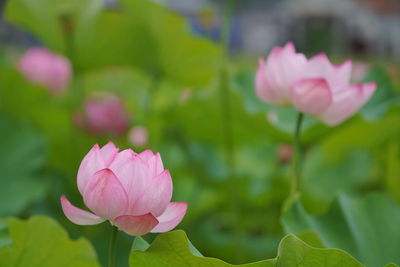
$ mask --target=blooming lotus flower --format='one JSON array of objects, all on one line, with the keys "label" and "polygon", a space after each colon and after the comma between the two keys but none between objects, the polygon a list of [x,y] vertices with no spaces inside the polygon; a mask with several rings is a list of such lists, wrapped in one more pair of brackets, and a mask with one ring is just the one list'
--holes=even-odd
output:
[{"label": "blooming lotus flower", "polygon": [[28,50],[18,62],[18,69],[26,78],[34,83],[50,88],[56,94],[62,93],[67,87],[70,81],[72,72],[70,63],[67,58],[61,55],[53,53],[44,48],[38,47],[33,47]]},{"label": "blooming lotus flower", "polygon": [[83,114],[80,113],[76,115],[75,120],[76,124],[81,127],[96,135],[107,134],[115,136],[121,136],[128,130],[130,118],[119,97],[110,93],[98,92],[85,101]]},{"label": "blooming lotus flower", "polygon": [[111,141],[110,142],[101,148],[96,144],[85,157],[80,165],[77,177],[78,188],[86,205],[93,213],[83,210],[72,205],[65,196],[61,196],[61,204],[64,213],[69,220],[78,225],[91,225],[100,223],[107,220],[123,231],[131,235],[138,236],[151,232],[166,232],[177,226],[183,218],[187,209],[187,203],[179,202],[171,202],[172,192],[172,180],[168,170],[164,170],[160,154],[153,154],[150,149],[138,154],[129,149],[120,152]]},{"label": "blooming lotus flower", "polygon": [[374,92],[376,88],[376,83],[350,83],[352,68],[352,62],[349,60],[340,65],[333,65],[329,60],[325,54],[319,54],[308,60],[300,54],[296,54],[293,45],[290,43],[283,48],[274,48],[265,66],[262,60],[256,76],[256,91],[259,97],[264,101],[281,105],[290,103],[303,113],[314,115],[326,124],[331,126],[339,124],[350,117],[367,102]]}]

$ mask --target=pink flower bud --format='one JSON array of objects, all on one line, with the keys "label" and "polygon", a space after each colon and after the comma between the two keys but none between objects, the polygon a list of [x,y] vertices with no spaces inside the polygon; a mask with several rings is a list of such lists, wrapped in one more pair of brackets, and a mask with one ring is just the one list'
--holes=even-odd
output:
[{"label": "pink flower bud", "polygon": [[147,145],[148,141],[148,132],[146,127],[142,126],[135,126],[129,131],[128,135],[128,139],[131,144],[137,147],[143,147]]},{"label": "pink flower bud", "polygon": [[18,62],[18,69],[27,79],[34,83],[47,87],[52,90],[52,93],[59,94],[65,91],[70,81],[72,74],[71,65],[67,58],[61,55],[53,53],[44,48],[38,47],[33,47],[28,50]]},{"label": "pink flower bud", "polygon": [[292,158],[293,152],[292,146],[288,144],[282,144],[278,146],[277,150],[278,158],[279,162],[283,164],[287,164],[287,163],[291,162]]},{"label": "pink flower bud", "polygon": [[78,127],[81,127],[96,135],[102,135],[122,136],[128,130],[130,119],[128,112],[124,107],[120,99],[115,95],[102,92],[93,95],[85,102],[83,114],[78,114],[73,118]]},{"label": "pink flower bud", "polygon": [[339,124],[350,117],[367,102],[374,92],[376,88],[376,83],[354,84],[350,83],[352,71],[352,62],[348,60],[341,65],[333,65],[324,53],[315,56],[308,61],[304,55],[295,52],[295,49],[292,43],[288,43],[284,48],[278,47],[274,48],[268,58],[266,64],[262,59],[256,75],[256,92],[260,99],[267,102],[280,105],[291,104],[297,108],[300,112],[313,115],[320,119],[324,123],[331,126]]},{"label": "pink flower bud", "polygon": [[108,220],[120,229],[131,235],[138,236],[151,232],[164,232],[172,230],[182,221],[187,209],[187,203],[181,202],[171,202],[172,192],[172,181],[169,171],[164,169],[160,155],[147,150],[139,154],[130,149],[119,151],[111,141],[101,148],[96,144],[84,158],[78,170],[77,181],[78,188],[86,205],[93,213],[77,208],[70,203],[65,196],[60,197],[63,211],[67,218],[75,224],[84,225],[92,225]]}]

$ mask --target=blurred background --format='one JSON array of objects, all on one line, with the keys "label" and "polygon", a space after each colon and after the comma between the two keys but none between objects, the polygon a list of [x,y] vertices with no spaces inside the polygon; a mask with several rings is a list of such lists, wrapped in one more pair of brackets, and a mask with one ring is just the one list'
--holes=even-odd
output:
[{"label": "blurred background", "polygon": [[[148,148],[161,153],[165,167],[171,171],[174,183],[174,201],[189,201],[188,213],[178,228],[185,230],[192,242],[204,255],[217,257],[232,263],[241,263],[275,257],[278,243],[284,234],[279,218],[288,190],[292,150],[290,145],[296,114],[293,109],[276,107],[260,102],[255,95],[253,81],[259,58],[265,57],[273,47],[293,40],[299,51],[310,55],[325,51],[333,62],[339,63],[348,58],[353,60],[353,81],[378,81],[378,90],[366,106],[355,116],[338,127],[328,128],[312,118],[306,118],[302,135],[306,157],[303,168],[302,199],[307,210],[313,214],[324,212],[339,191],[357,195],[373,192],[384,192],[400,202],[400,69],[400,0],[257,0],[239,1],[175,0],[102,0],[1,0],[0,45],[0,217],[14,216],[26,218],[34,214],[48,214],[64,225],[72,237],[85,236],[93,242],[102,263],[106,260],[110,226],[105,223],[91,227],[74,226],[62,214],[59,199],[63,193],[80,207],[84,207],[76,186],[76,175],[81,160],[95,143],[103,145],[110,139],[122,148],[132,147],[138,153]],[[126,266],[132,238],[120,232],[118,266]],[[30,48],[39,46],[47,49],[29,53]],[[44,82],[46,69],[50,72],[50,83]],[[151,240],[155,237],[149,234],[145,239]]]}]

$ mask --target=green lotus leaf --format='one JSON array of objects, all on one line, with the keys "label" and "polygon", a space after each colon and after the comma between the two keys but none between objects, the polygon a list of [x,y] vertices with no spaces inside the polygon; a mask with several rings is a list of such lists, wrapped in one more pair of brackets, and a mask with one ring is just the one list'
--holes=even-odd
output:
[{"label": "green lotus leaf", "polygon": [[[218,267],[231,266],[235,266],[218,259],[200,256],[196,256],[190,249],[190,242],[184,232],[180,230],[176,230],[168,233],[160,234],[154,241],[148,249],[144,249],[132,250],[130,257],[130,267],[137,267],[142,266],[163,267],[209,266]],[[278,252],[278,256],[274,259],[265,260],[253,263],[238,265],[244,267],[276,267],[280,266],[291,267],[301,266],[314,267],[364,267],[351,256],[345,252],[337,249],[331,249],[315,248],[308,245],[294,235],[288,235],[281,241]],[[134,243],[141,243],[144,241],[140,240]]]},{"label": "green lotus leaf", "polygon": [[13,218],[3,220],[8,227],[8,231],[11,242],[1,247],[0,252],[0,266],[27,267],[53,267],[57,266],[70,267],[99,267],[95,252],[90,243],[86,239],[71,240],[64,229],[52,219],[44,216],[35,216],[26,221]]},{"label": "green lotus leaf", "polygon": [[393,202],[387,197],[383,195],[374,194],[361,198],[353,198],[340,193],[326,213],[320,215],[314,216],[309,215],[304,208],[299,200],[295,202],[291,208],[284,214],[283,221],[284,226],[287,233],[297,233],[305,230],[310,229],[318,233],[326,247],[343,249],[352,255],[368,267],[380,267],[391,262],[400,263],[399,247],[400,241],[400,233],[397,228],[400,224],[400,206]]}]

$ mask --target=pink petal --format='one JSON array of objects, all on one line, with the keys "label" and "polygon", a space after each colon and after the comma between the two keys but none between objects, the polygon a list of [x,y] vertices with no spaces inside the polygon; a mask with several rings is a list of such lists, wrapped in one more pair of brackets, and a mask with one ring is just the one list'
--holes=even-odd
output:
[{"label": "pink petal", "polygon": [[78,189],[82,195],[85,190],[85,188],[88,182],[93,175],[93,174],[102,169],[105,168],[105,165],[102,157],[100,153],[100,149],[98,145],[97,144],[93,146],[93,147],[84,158],[81,163],[78,172],[77,177],[77,181]]},{"label": "pink petal", "polygon": [[146,213],[150,211],[147,211],[138,213],[132,208],[138,199],[143,193],[147,184],[151,184],[152,178],[148,164],[142,160],[137,156],[131,154],[131,151],[123,151],[114,161],[111,165],[110,168],[115,174],[118,177],[128,196],[129,204],[128,208],[127,213],[133,215],[141,215]]},{"label": "pink petal", "polygon": [[187,210],[188,204],[183,202],[171,202],[163,214],[157,218],[159,220],[159,224],[154,228],[150,231],[154,233],[161,232],[166,232],[171,230],[177,226],[182,220]]},{"label": "pink petal", "polygon": [[66,217],[72,222],[79,225],[91,225],[98,224],[106,220],[84,210],[78,208],[72,205],[67,198],[63,195],[61,198],[61,203],[63,211]]},{"label": "pink petal", "polygon": [[292,89],[292,101],[295,106],[299,111],[309,114],[316,114],[320,113],[329,107],[332,101],[332,95],[330,87],[325,79],[319,78],[310,78],[301,80],[295,83]]},{"label": "pink petal", "polygon": [[331,63],[326,54],[322,53],[311,58],[308,62],[305,68],[304,73],[304,78],[324,78],[328,83],[332,91],[341,91],[343,88],[348,86],[351,78],[352,63],[351,60],[346,60],[343,64],[339,65],[335,65]]},{"label": "pink petal", "polygon": [[293,42],[287,42],[283,48],[284,51],[290,53],[296,53],[296,49]]},{"label": "pink petal", "polygon": [[289,43],[282,49],[273,49],[266,63],[265,70],[265,84],[268,85],[269,90],[273,91],[275,93],[269,95],[275,95],[275,99],[273,99],[273,103],[281,105],[286,105],[290,103],[290,91],[293,83],[302,77],[307,61],[306,57],[302,54],[295,51],[293,44]]},{"label": "pink petal", "polygon": [[131,210],[132,214],[144,214],[150,212],[156,217],[161,215],[165,210],[172,197],[172,180],[169,171],[165,169],[160,175],[153,177],[145,187],[143,192],[134,204]]},{"label": "pink petal", "polygon": [[126,149],[118,153],[117,154],[114,159],[110,166],[113,165],[117,165],[121,164],[127,160],[128,159],[134,157],[136,157],[138,154],[133,151],[132,149]]},{"label": "pink petal", "polygon": [[155,153],[157,154],[155,155],[148,160],[148,163],[153,176],[157,176],[158,175],[164,171],[163,163],[161,159],[161,157],[159,153]]},{"label": "pink petal", "polygon": [[123,215],[116,218],[113,222],[117,227],[130,235],[136,236],[140,236],[146,234],[158,224],[158,220],[152,215],[149,213],[147,214],[138,216],[128,215]]},{"label": "pink petal", "polygon": [[275,92],[273,88],[268,84],[268,80],[266,78],[267,73],[266,72],[265,63],[264,59],[260,59],[259,61],[259,65],[258,69],[256,73],[255,81],[256,95],[263,101],[273,103],[278,100]]},{"label": "pink petal", "polygon": [[117,155],[119,150],[114,144],[114,143],[110,141],[104,146],[100,149],[100,153],[103,159],[106,168],[107,167],[112,163],[112,162]]},{"label": "pink petal", "polygon": [[88,183],[85,189],[83,196],[85,204],[96,214],[103,218],[111,220],[120,215],[125,213],[128,207],[128,197],[126,192],[119,180],[111,170],[106,168],[95,173]]},{"label": "pink petal", "polygon": [[332,65],[325,53],[321,53],[317,55],[316,55],[309,60],[304,70],[304,78],[323,78],[330,84],[334,83],[334,65]]},{"label": "pink petal", "polygon": [[344,90],[333,95],[333,102],[331,106],[321,114],[320,118],[325,124],[333,126],[339,124],[350,117],[362,107],[369,99],[372,95],[376,89],[376,83],[367,83],[365,84],[354,84]]},{"label": "pink petal", "polygon": [[346,60],[343,64],[334,66],[335,69],[334,78],[335,83],[334,86],[340,88],[349,84],[351,79],[352,73],[352,61],[350,60]]},{"label": "pink petal", "polygon": [[147,162],[148,160],[154,156],[153,152],[150,150],[146,150],[144,151],[138,155],[142,160]]}]

